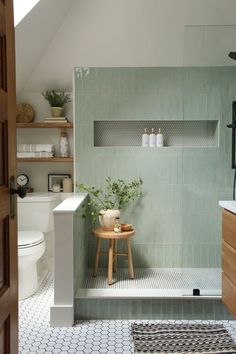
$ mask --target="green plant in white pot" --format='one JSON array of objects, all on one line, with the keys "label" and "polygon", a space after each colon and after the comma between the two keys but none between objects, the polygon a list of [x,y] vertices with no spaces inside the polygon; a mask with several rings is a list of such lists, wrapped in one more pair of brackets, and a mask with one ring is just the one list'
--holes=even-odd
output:
[{"label": "green plant in white pot", "polygon": [[42,92],[42,95],[48,102],[51,107],[51,112],[53,117],[60,117],[63,115],[63,111],[64,105],[72,101],[69,93],[66,93],[63,91],[49,90],[47,91]]},{"label": "green plant in white pot", "polygon": [[132,201],[142,196],[141,186],[143,182],[140,178],[127,183],[123,179],[113,180],[109,176],[106,180],[106,185],[104,189],[98,188],[94,186],[87,186],[83,184],[79,184],[78,186],[81,191],[87,191],[90,195],[90,200],[85,211],[85,215],[90,215],[94,224],[95,224],[98,218],[101,225],[104,230],[109,231],[114,230],[115,219],[120,216],[120,209]]}]

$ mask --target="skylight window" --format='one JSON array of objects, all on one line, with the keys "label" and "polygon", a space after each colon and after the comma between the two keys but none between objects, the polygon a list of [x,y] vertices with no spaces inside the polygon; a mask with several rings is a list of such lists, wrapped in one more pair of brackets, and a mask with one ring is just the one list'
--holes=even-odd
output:
[{"label": "skylight window", "polygon": [[17,25],[31,10],[40,0],[23,0],[25,1],[19,0],[14,0],[14,25],[17,26]]}]

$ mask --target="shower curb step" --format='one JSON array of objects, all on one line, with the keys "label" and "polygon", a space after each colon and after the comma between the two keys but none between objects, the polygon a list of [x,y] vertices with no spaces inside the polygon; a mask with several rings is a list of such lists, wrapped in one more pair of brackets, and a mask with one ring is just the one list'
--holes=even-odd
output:
[{"label": "shower curb step", "polygon": [[[132,300],[139,299],[172,299],[179,300],[177,299],[207,300],[221,300],[221,295],[219,295],[219,291],[215,290],[212,294],[212,290],[202,290],[200,296],[195,296],[191,295],[191,290],[184,290],[154,289],[156,288],[150,289],[116,289],[108,289],[100,288],[102,289],[96,288],[97,289],[79,288],[76,293],[76,299],[134,299]],[[213,295],[206,295],[210,293]]]},{"label": "shower curb step", "polygon": [[214,297],[215,298],[198,297],[200,296],[189,298],[182,297],[176,298],[156,298],[132,297],[128,298],[108,297],[93,297],[90,293],[90,297],[84,298],[80,297],[75,299],[75,320],[117,320],[121,319],[126,320],[190,320],[231,320],[233,319],[225,307],[220,298]]}]

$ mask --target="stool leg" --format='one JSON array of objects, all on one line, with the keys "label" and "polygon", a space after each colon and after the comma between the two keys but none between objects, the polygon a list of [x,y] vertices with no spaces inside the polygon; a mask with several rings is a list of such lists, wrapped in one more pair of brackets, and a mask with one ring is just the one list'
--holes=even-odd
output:
[{"label": "stool leg", "polygon": [[95,261],[94,265],[93,276],[96,277],[97,273],[97,272],[99,261],[100,254],[101,240],[100,238],[97,238],[96,249]]},{"label": "stool leg", "polygon": [[128,262],[129,274],[131,279],[134,279],[134,272],[133,267],[132,254],[130,240],[128,237],[126,240],[128,255]]},{"label": "stool leg", "polygon": [[115,273],[117,270],[117,254],[116,256],[117,250],[117,240],[113,240],[114,244],[114,252],[115,254],[114,259],[113,272]]},{"label": "stool leg", "polygon": [[111,285],[112,285],[112,281],[113,265],[113,239],[109,239],[109,243],[108,260],[108,284]]}]

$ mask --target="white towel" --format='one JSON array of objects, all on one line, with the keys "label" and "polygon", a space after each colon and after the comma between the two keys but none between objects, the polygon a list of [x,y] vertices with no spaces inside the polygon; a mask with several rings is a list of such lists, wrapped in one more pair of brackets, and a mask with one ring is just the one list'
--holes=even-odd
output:
[{"label": "white towel", "polygon": [[17,147],[17,151],[20,152],[43,152],[41,151],[48,152],[53,152],[54,150],[54,145],[52,144],[18,144]]},{"label": "white towel", "polygon": [[42,151],[40,152],[17,152],[17,157],[20,158],[35,158],[40,157],[38,158],[43,157],[48,158],[53,157],[54,154],[51,152],[46,152]]}]

